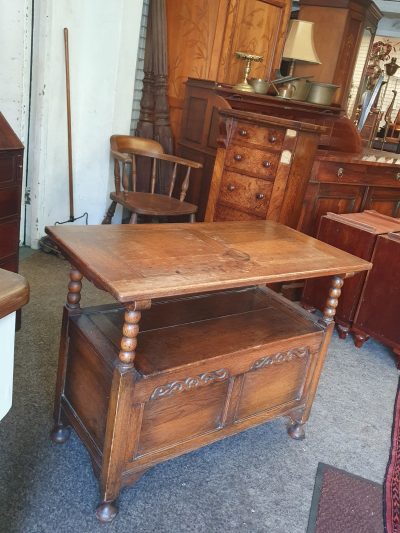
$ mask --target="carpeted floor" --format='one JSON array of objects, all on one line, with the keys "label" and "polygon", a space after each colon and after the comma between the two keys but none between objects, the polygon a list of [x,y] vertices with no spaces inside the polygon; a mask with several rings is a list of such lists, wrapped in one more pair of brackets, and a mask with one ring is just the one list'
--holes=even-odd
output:
[{"label": "carpeted floor", "polygon": [[[383,481],[389,450],[393,407],[398,377],[394,361],[387,349],[372,341],[368,342],[361,351],[355,349],[351,340],[341,341],[335,336],[331,345],[310,420],[306,428],[306,441],[296,442],[287,437],[284,419],[272,422],[155,467],[143,476],[135,486],[123,490],[119,503],[120,513],[114,523],[108,526],[100,525],[93,514],[98,498],[97,486],[87,453],[74,434],[65,446],[54,445],[47,439],[52,423],[52,408],[61,313],[66,291],[68,264],[62,260],[37,252],[21,261],[21,271],[31,283],[31,301],[23,313],[23,326],[16,339],[14,406],[0,424],[0,533],[138,532],[233,532],[304,533],[306,529],[318,462],[324,462],[379,483]],[[83,302],[98,303],[109,300],[86,283],[83,290]]]}]

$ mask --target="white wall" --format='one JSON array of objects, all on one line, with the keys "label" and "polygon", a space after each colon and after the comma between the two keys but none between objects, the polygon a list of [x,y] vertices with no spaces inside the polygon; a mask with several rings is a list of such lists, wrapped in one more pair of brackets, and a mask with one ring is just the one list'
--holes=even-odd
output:
[{"label": "white wall", "polygon": [[[0,0],[0,110],[25,146],[27,142],[28,128],[30,72],[32,0]],[[24,209],[21,211],[21,240],[23,239],[24,225]],[[25,149],[24,169],[26,170],[26,153]],[[23,196],[24,192],[24,178],[23,183]]]},{"label": "white wall", "polygon": [[32,99],[28,181],[31,188],[32,204],[30,208],[27,241],[32,247],[37,247],[39,238],[44,235],[44,226],[69,219],[66,109],[63,28],[69,28],[74,185],[75,217],[88,211],[90,224],[97,224],[101,222],[108,204],[108,194],[113,184],[109,152],[109,138],[112,133],[129,133],[142,6],[142,0],[43,0],[35,2],[33,58]]}]

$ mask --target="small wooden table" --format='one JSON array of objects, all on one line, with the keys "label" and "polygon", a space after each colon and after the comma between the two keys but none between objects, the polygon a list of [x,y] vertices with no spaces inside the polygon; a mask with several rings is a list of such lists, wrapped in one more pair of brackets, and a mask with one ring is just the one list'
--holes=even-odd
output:
[{"label": "small wooden table", "polygon": [[[100,484],[101,500],[96,516],[102,521],[111,521],[117,513],[115,502],[122,487],[135,482],[150,466],[282,415],[290,418],[289,435],[297,439],[305,437],[303,426],[309,415],[333,326],[333,320],[344,277],[371,268],[369,263],[272,221],[222,223],[67,227],[53,227],[45,229],[72,264],[62,328],[55,405],[55,427],[51,435],[55,442],[65,443],[72,426],[88,449]],[[320,320],[266,288],[264,284],[319,276],[333,276],[323,316]],[[81,310],[79,302],[83,276],[115,297],[119,304]]]}]

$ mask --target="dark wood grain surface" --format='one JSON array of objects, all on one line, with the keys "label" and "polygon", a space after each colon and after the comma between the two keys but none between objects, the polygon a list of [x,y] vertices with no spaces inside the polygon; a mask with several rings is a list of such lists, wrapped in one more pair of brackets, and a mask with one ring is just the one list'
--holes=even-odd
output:
[{"label": "dark wood grain surface", "polygon": [[370,263],[272,221],[219,223],[131,225],[47,227],[46,231],[75,266],[100,288],[109,291],[119,302],[124,302],[191,293],[196,293],[206,290],[229,288],[362,271],[371,268]]}]

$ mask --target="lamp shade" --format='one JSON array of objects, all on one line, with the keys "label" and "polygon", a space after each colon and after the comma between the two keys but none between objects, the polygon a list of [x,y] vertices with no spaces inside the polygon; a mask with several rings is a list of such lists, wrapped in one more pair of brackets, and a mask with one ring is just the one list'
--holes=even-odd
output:
[{"label": "lamp shade", "polygon": [[320,64],[321,62],[319,59],[314,46],[313,29],[314,31],[314,23],[312,22],[300,20],[291,20],[290,22],[289,29],[283,53],[283,58]]}]

